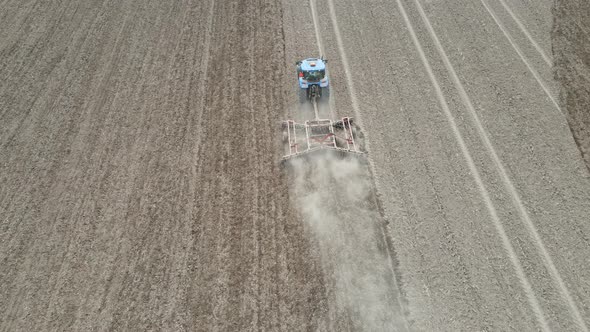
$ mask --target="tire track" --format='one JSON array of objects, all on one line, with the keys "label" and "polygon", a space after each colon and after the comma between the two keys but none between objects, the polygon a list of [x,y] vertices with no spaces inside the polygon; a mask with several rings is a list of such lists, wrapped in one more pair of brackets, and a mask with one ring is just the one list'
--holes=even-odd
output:
[{"label": "tire track", "polygon": [[[325,50],[324,52],[321,36],[318,18],[317,15],[316,0],[309,0],[309,4],[311,11],[316,40],[320,57],[325,56]],[[331,119],[337,119],[337,115],[335,111],[336,108],[335,105],[336,102],[334,93],[328,96],[329,100],[328,101],[329,115]],[[320,109],[323,109],[322,104],[317,105],[317,102],[314,106],[314,111],[316,115],[316,118],[319,118],[319,114],[322,113]],[[330,79],[330,73],[329,66],[327,66],[326,70],[326,74]],[[332,84],[332,82],[329,83]]]},{"label": "tire track", "polygon": [[[355,87],[352,76],[340,30],[333,0],[327,1],[332,29],[336,38],[337,46],[344,71],[352,107],[355,118],[359,120],[360,126],[362,127],[362,121],[359,103],[357,97]],[[401,297],[401,290],[396,271],[393,264],[394,258],[392,255],[393,250],[392,245],[385,232],[384,225],[378,225],[381,239],[386,246],[387,265],[392,277],[393,288],[399,293],[393,295],[402,315],[408,312]],[[365,132],[364,142],[365,148],[368,154],[367,158],[372,187],[376,189],[377,195],[375,204],[378,208],[380,216],[384,215],[378,197],[379,189],[374,179],[374,174],[376,174],[375,167],[370,155],[370,139]],[[408,322],[406,316],[399,317],[399,328],[409,330]]]},{"label": "tire track", "polygon": [[[568,305],[572,317],[580,329],[584,331],[588,330],[578,308],[545,247],[517,191],[509,177],[489,138],[489,137],[481,122],[473,105],[452,65],[419,1],[413,0],[424,23],[449,74],[460,95],[461,99],[469,112],[483,142],[494,163],[506,190],[510,195],[514,205],[518,210],[521,219],[529,234],[533,240],[536,248],[544,263],[550,273],[551,278],[565,301]],[[542,327],[548,328],[547,323],[543,317],[540,321]],[[401,10],[405,11],[400,0],[397,0]],[[448,116],[452,116],[447,107],[445,112]],[[538,306],[538,302],[536,299],[530,303]],[[478,184],[483,188],[483,184],[479,178]],[[526,278],[523,271],[519,271],[523,278]],[[536,312],[542,314],[540,307]],[[502,28],[503,33],[508,36],[505,30]],[[503,239],[506,235],[502,229]],[[497,220],[498,225],[501,226],[500,220]],[[517,48],[516,44],[512,43],[516,50]],[[502,241],[509,241],[507,237]],[[515,253],[511,248],[511,255]],[[527,291],[533,293],[532,288]],[[481,0],[482,4],[486,0]],[[525,287],[530,288],[530,284]],[[426,59],[424,55],[423,61]],[[518,270],[522,270],[521,266]],[[475,165],[473,165],[476,172]],[[493,17],[495,16],[490,12]]]},{"label": "tire track", "polygon": [[530,63],[524,55],[520,48],[516,43],[492,10],[490,8],[485,0],[480,0],[482,4],[493,19],[494,21],[505,36],[516,52],[540,86],[551,101],[555,107],[560,113],[565,114],[561,108],[551,92],[534,67]]},{"label": "tire track", "polygon": [[[547,66],[552,67],[552,62],[551,60],[539,45],[530,34],[520,19],[511,9],[504,0],[499,0],[499,1],[503,7],[509,14],[513,20],[517,25],[521,31],[527,38],[541,56],[547,65]],[[489,9],[487,10],[492,12]],[[481,1],[484,2],[484,0]]]},{"label": "tire track", "polygon": [[309,5],[311,10],[312,18],[315,34],[315,36],[317,44],[320,57],[324,55],[325,53],[323,49],[322,42],[319,29],[318,17],[317,16],[315,0],[309,0]]},{"label": "tire track", "polygon": [[490,197],[461,133],[460,132],[439,84],[427,59],[422,46],[416,34],[401,0],[397,0],[398,8],[404,19],[406,25],[425,68],[436,92],[439,103],[449,123],[467,164],[479,189],[488,210],[508,256],[520,281],[531,307],[535,313],[537,320],[544,331],[550,330],[542,309],[540,306],[536,296],[510,241]]}]

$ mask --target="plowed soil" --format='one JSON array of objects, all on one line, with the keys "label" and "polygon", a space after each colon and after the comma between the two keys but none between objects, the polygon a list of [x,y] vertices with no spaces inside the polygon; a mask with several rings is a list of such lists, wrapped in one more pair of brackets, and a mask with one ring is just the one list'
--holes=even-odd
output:
[{"label": "plowed soil", "polygon": [[[590,176],[576,145],[585,146],[588,71],[583,2],[520,1],[338,0],[74,1],[0,0],[0,331],[168,330],[233,331],[259,330],[294,331],[418,330],[423,331],[587,331],[590,324]],[[363,161],[322,157],[300,160],[285,168],[279,163],[283,150],[279,123],[287,117],[301,121],[314,117],[313,107],[298,100],[294,61],[321,54],[329,58],[330,91],[319,107],[320,117],[353,116],[362,131],[368,155]]]},{"label": "plowed soil", "polygon": [[289,200],[284,173],[279,168],[278,124],[284,113],[283,88],[275,83],[285,71],[280,6],[276,1],[242,2],[220,1],[60,1],[56,2],[4,1],[0,6],[0,79],[1,143],[0,156],[0,311],[2,331],[117,329],[121,330],[211,330],[236,331],[253,329],[282,330],[313,329],[325,299],[318,261]]}]

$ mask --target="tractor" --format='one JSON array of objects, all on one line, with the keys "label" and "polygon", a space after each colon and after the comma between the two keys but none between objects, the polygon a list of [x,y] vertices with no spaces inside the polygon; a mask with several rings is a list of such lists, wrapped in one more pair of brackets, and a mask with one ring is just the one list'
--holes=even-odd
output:
[{"label": "tractor", "polygon": [[297,62],[296,63],[299,88],[301,89],[301,94],[304,94],[307,99],[313,102],[322,96],[322,89],[327,89],[329,86],[329,80],[326,74],[326,65],[328,60],[321,58],[308,58]]},{"label": "tractor", "polygon": [[286,153],[282,160],[286,161],[293,158],[318,153],[334,152],[343,155],[353,155],[360,156],[364,153],[356,140],[357,132],[356,128],[351,117],[344,117],[340,120],[324,119],[319,118],[318,105],[318,99],[328,90],[329,82],[326,72],[327,59],[319,58],[309,58],[296,62],[300,95],[310,101],[314,107],[315,119],[298,122],[294,120],[287,120],[282,123],[283,137],[286,144]]}]

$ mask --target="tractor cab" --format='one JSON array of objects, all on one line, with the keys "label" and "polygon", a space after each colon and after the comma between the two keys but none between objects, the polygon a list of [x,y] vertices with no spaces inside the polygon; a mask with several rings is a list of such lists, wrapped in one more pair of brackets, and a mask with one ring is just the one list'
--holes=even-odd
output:
[{"label": "tractor cab", "polygon": [[321,88],[327,88],[329,84],[328,78],[326,74],[326,66],[327,60],[320,58],[309,58],[304,60],[296,62],[297,68],[297,72],[299,84],[300,88],[304,89],[308,89],[312,85],[317,85]]}]

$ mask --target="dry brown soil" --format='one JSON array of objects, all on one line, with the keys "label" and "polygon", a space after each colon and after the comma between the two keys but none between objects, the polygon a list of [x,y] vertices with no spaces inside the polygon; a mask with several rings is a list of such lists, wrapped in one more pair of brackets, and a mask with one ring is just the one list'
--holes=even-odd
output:
[{"label": "dry brown soil", "polygon": [[577,0],[570,1],[564,0],[556,0],[554,6],[554,25],[552,33],[552,41],[555,70],[555,77],[560,83],[561,87],[560,94],[562,107],[567,111],[568,121],[573,135],[587,165],[590,170],[590,15],[590,2]]},{"label": "dry brown soil", "polygon": [[0,315],[1,331],[81,330],[208,330],[237,331],[251,329],[313,330],[325,298],[318,260],[288,199],[286,178],[279,167],[278,122],[283,114],[283,90],[279,84],[285,68],[280,4],[275,1],[7,1],[0,2]]},{"label": "dry brown soil", "polygon": [[[589,52],[588,4],[584,1],[400,0],[177,0],[122,0],[78,1],[0,0],[0,331],[168,330],[233,331],[256,330],[282,331],[353,330],[530,331],[534,330],[579,331],[590,327],[590,179],[561,110],[565,109],[578,144],[588,152]],[[298,104],[293,62],[322,53],[329,58],[330,98],[321,116],[356,116],[370,154],[365,165],[322,159],[289,172],[281,168],[280,120],[287,116],[305,121],[314,111]],[[562,106],[554,103],[561,84]]]}]

